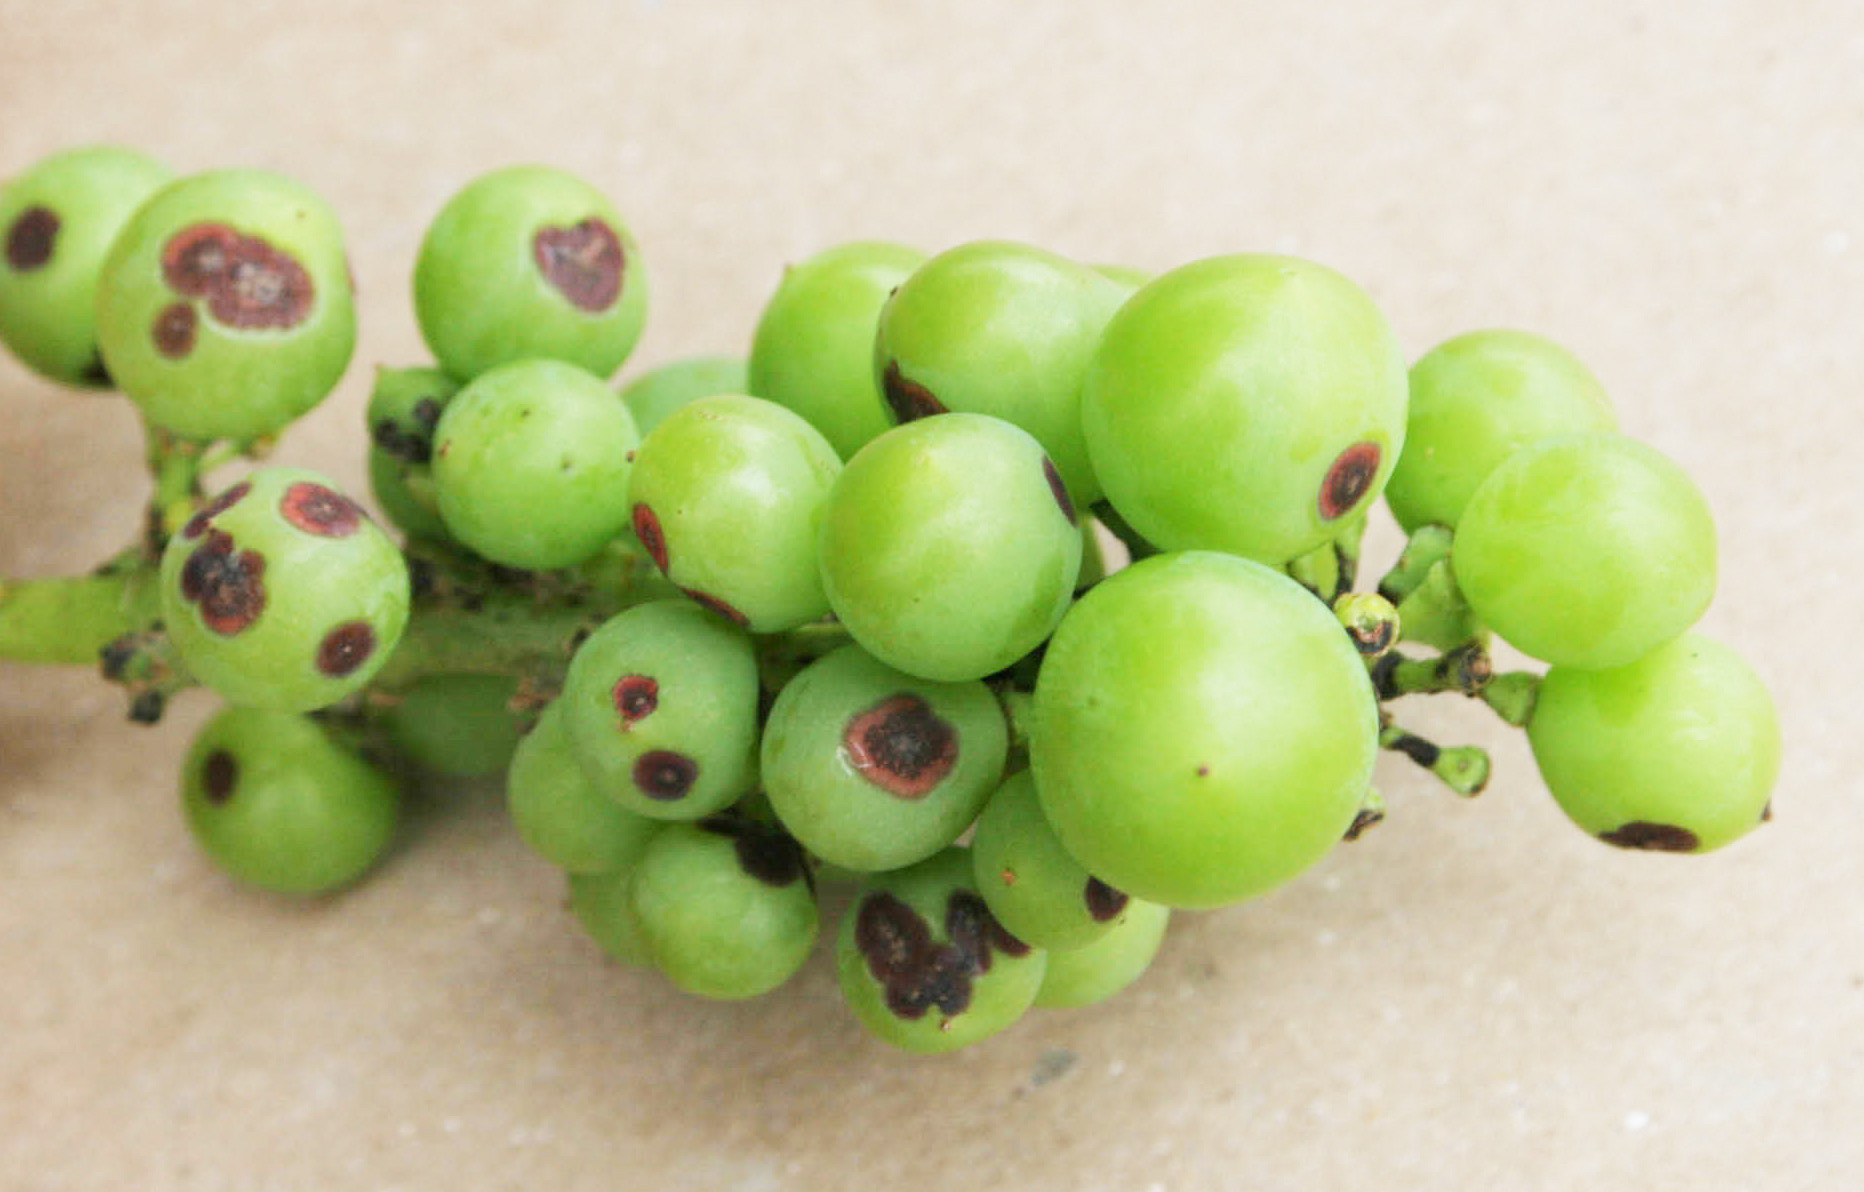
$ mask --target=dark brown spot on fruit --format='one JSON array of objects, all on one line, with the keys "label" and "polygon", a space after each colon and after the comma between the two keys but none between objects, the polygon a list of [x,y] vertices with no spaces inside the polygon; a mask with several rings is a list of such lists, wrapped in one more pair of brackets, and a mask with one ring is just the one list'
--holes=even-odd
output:
[{"label": "dark brown spot on fruit", "polygon": [[188,302],[176,302],[164,307],[157,315],[151,329],[151,337],[159,353],[168,359],[178,359],[188,356],[196,342],[197,322],[195,311]]},{"label": "dark brown spot on fruit", "polygon": [[341,678],[352,674],[372,656],[376,648],[376,636],[373,627],[367,621],[355,620],[341,624],[326,634],[317,651],[316,666],[320,673],[330,678]]},{"label": "dark brown spot on fruit", "polygon": [[302,480],[288,487],[280,502],[280,514],[294,527],[312,535],[328,538],[343,538],[355,533],[362,523],[364,515],[360,507],[348,498],[324,485]]},{"label": "dark brown spot on fruit", "polygon": [[250,492],[251,484],[246,481],[241,481],[221,493],[204,506],[183,526],[182,537],[190,540],[200,537],[208,528],[213,519],[233,507]]},{"label": "dark brown spot on fruit", "polygon": [[625,729],[654,712],[658,704],[658,684],[656,680],[645,675],[631,674],[621,678],[612,688],[612,697],[615,708],[621,718],[621,727]]},{"label": "dark brown spot on fruit", "polygon": [[854,941],[871,976],[882,985],[888,1009],[901,1019],[918,1020],[934,1007],[949,1017],[965,1011],[971,1001],[973,980],[990,970],[993,948],[1013,957],[1027,955],[1029,947],[1001,928],[980,896],[960,889],[949,897],[945,926],[949,943],[934,944],[928,923],[914,909],[893,894],[881,890],[864,897],[856,912]]},{"label": "dark brown spot on fruit", "polygon": [[296,258],[260,237],[245,235],[222,223],[199,223],[183,229],[170,238],[163,251],[164,280],[177,293],[207,300],[209,315],[220,324],[240,329],[287,329],[308,317],[316,292],[309,274]]},{"label": "dark brown spot on fruit", "polygon": [[202,773],[203,793],[210,804],[225,805],[233,795],[238,781],[238,765],[233,756],[224,750],[214,750],[206,759]]},{"label": "dark brown spot on fruit", "polygon": [[620,293],[625,262],[622,244],[615,232],[604,220],[591,217],[569,227],[552,226],[539,229],[532,241],[536,263],[546,280],[577,308],[590,313],[600,313],[614,304]]},{"label": "dark brown spot on fruit", "polygon": [[1098,922],[1110,921],[1122,912],[1129,902],[1129,896],[1097,878],[1089,876],[1084,889],[1084,900],[1090,916]]},{"label": "dark brown spot on fruit", "polygon": [[666,543],[658,517],[646,503],[636,503],[633,508],[632,523],[636,536],[663,574],[668,568],[668,559]]},{"label": "dark brown spot on fruit", "polygon": [[265,559],[257,550],[236,550],[231,535],[210,528],[201,544],[195,548],[183,565],[178,584],[184,600],[197,605],[206,628],[221,636],[235,636],[250,626],[263,613],[267,598],[263,582]]},{"label": "dark brown spot on fruit", "polygon": [[383,418],[377,421],[371,429],[371,438],[374,445],[389,456],[413,464],[426,464],[432,457],[431,436],[405,430],[392,419]]},{"label": "dark brown spot on fruit", "polygon": [[672,801],[684,797],[695,783],[698,775],[698,764],[686,755],[670,750],[652,750],[641,755],[636,761],[632,770],[633,783],[648,797],[660,801]]},{"label": "dark brown spot on fruit", "polygon": [[951,772],[959,757],[958,732],[919,695],[908,692],[890,696],[850,719],[843,735],[843,751],[848,761],[867,781],[902,799],[915,800],[925,797]]},{"label": "dark brown spot on fruit", "polygon": [[800,846],[786,834],[750,820],[729,816],[712,816],[698,822],[700,829],[732,838],[740,868],[749,876],[767,885],[782,888],[808,876]]},{"label": "dark brown spot on fruit", "polygon": [[1337,519],[1353,509],[1368,492],[1378,471],[1382,455],[1379,445],[1372,442],[1361,442],[1348,448],[1337,457],[1324,479],[1319,496],[1319,510],[1323,520]]},{"label": "dark brown spot on fruit", "polygon": [[726,601],[696,588],[681,588],[683,593],[703,606],[741,626],[748,626],[749,618]]},{"label": "dark brown spot on fruit", "polygon": [[1076,520],[1076,511],[1058,470],[1052,460],[1044,456],[1042,462],[1044,475],[1053,496],[1064,515],[1072,525]]},{"label": "dark brown spot on fruit", "polygon": [[56,238],[61,225],[60,217],[50,209],[40,204],[26,208],[14,221],[7,232],[5,253],[8,264],[16,271],[25,272],[35,271],[48,263],[54,251]]},{"label": "dark brown spot on fruit", "polygon": [[1693,832],[1680,827],[1643,821],[1632,821],[1612,831],[1600,834],[1599,839],[1620,848],[1681,853],[1695,852],[1699,845],[1699,839]]},{"label": "dark brown spot on fruit", "polygon": [[903,377],[897,361],[890,361],[883,372],[883,396],[897,423],[903,423],[948,412],[926,387]]}]

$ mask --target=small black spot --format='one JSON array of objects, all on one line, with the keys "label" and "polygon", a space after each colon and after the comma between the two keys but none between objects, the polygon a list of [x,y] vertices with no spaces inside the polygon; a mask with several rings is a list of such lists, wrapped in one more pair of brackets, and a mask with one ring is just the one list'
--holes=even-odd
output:
[{"label": "small black spot", "polygon": [[1643,821],[1632,821],[1612,831],[1600,834],[1599,839],[1620,848],[1662,852],[1687,853],[1696,851],[1699,846],[1699,838],[1693,832],[1680,827]]},{"label": "small black spot", "polygon": [[901,799],[915,800],[926,796],[942,782],[958,762],[960,737],[952,724],[937,715],[929,703],[916,693],[904,692],[890,696],[851,718],[843,734],[843,751],[850,764],[870,782]]},{"label": "small black spot", "polygon": [[647,797],[661,801],[673,801],[682,798],[690,791],[698,776],[698,765],[693,759],[679,752],[668,750],[652,750],[642,754],[636,761],[632,769],[633,782]]},{"label": "small black spot", "polygon": [[782,888],[808,876],[802,851],[798,843],[784,833],[750,820],[732,816],[711,816],[699,821],[698,828],[732,838],[739,865],[746,874],[767,885]]},{"label": "small black spot", "polygon": [[226,750],[215,750],[206,757],[202,773],[202,790],[208,802],[217,806],[226,804],[232,797],[238,781],[239,767],[234,757]]},{"label": "small black spot", "polygon": [[1042,462],[1044,474],[1053,496],[1064,515],[1071,524],[1076,523],[1076,511],[1058,470],[1051,459],[1044,455]]},{"label": "small black spot", "polygon": [[56,239],[61,223],[59,216],[50,209],[41,205],[35,205],[27,208],[16,218],[8,231],[5,251],[7,263],[15,270],[21,272],[35,271],[48,263],[54,251]]},{"label": "small black spot", "polygon": [[901,424],[947,412],[946,407],[925,387],[904,377],[897,361],[890,361],[883,372],[883,396],[897,423]]},{"label": "small black spot", "polygon": [[1378,471],[1382,456],[1379,445],[1372,442],[1361,442],[1348,448],[1339,455],[1331,466],[1322,484],[1319,499],[1319,511],[1324,520],[1334,520],[1349,512],[1367,494]]},{"label": "small black spot", "polygon": [[366,621],[354,620],[341,624],[327,633],[317,651],[316,666],[319,672],[328,677],[341,678],[351,674],[364,664],[376,650],[376,636],[373,627]]},{"label": "small black spot", "polygon": [[546,280],[574,306],[588,313],[600,313],[614,304],[619,296],[626,262],[622,245],[614,230],[603,220],[591,217],[569,227],[552,226],[540,228],[532,239],[535,261]]},{"label": "small black spot", "polygon": [[1128,895],[1090,875],[1085,884],[1084,900],[1091,917],[1098,922],[1107,922],[1118,916],[1125,908],[1130,900]]}]

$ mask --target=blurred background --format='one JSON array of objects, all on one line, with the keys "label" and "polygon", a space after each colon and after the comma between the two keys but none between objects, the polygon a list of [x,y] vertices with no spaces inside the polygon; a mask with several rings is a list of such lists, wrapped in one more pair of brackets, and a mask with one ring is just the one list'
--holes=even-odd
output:
[{"label": "blurred background", "polygon": [[[1852,0],[1294,5],[1210,0],[758,4],[662,0],[549,3],[0,3],[0,177],[72,144],[120,141],[188,170],[239,164],[289,172],[329,198],[344,220],[360,291],[361,345],[342,389],[287,436],[276,455],[364,491],[362,413],[373,366],[423,362],[408,293],[418,238],[445,198],[487,168],[533,160],[579,173],[614,197],[638,237],[652,292],[647,334],[620,377],[692,353],[740,353],[784,265],[842,240],[880,236],[934,250],[988,235],[1151,270],[1230,250],[1294,252],[1344,271],[1382,303],[1411,356],[1475,326],[1521,326],[1564,342],[1605,380],[1626,428],[1683,464],[1707,494],[1722,532],[1722,584],[1704,627],[1747,653],[1779,698],[1788,749],[1770,828],[1705,859],[1617,853],[1573,831],[1544,793],[1520,736],[1451,695],[1408,714],[1437,739],[1487,744],[1497,763],[1489,793],[1463,804],[1397,757],[1381,762],[1390,820],[1288,888],[1227,913],[1179,916],[1156,967],[1136,989],[1098,1009],[1035,1015],[979,1049],[930,1062],[888,1052],[841,1010],[825,956],[762,1002],[713,1006],[602,961],[565,913],[556,876],[508,831],[495,783],[426,790],[408,843],[373,880],[338,899],[302,906],[235,889],[195,852],[181,821],[171,775],[212,700],[190,695],[157,730],[137,729],[96,676],[0,665],[0,1181],[8,1189],[652,1188],[1483,1189],[1836,1189],[1854,1186],[1864,1151],[1864,922],[1858,686],[1864,367],[1864,11]],[[122,400],[69,394],[0,359],[0,576],[82,571],[130,538],[143,497],[136,418]],[[1399,540],[1381,516],[1366,565],[1375,577]]]}]

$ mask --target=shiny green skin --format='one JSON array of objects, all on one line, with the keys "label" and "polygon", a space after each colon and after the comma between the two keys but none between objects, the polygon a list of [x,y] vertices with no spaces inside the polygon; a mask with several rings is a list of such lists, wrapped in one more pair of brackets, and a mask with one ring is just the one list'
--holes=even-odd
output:
[{"label": "shiny green skin", "polygon": [[[183,177],[160,190],[139,207],[113,243],[97,282],[97,340],[110,376],[152,424],[184,438],[248,440],[278,431],[319,404],[336,386],[351,360],[357,333],[354,299],[342,233],[335,213],[321,198],[293,179],[257,170],[223,170]],[[228,326],[215,319],[207,299],[184,296],[171,288],[163,272],[163,254],[173,237],[199,224],[224,224],[295,259],[309,277],[313,298],[303,319],[286,328]],[[152,331],[163,311],[178,302],[194,308],[196,333],[191,351],[172,359],[157,349]]]},{"label": "shiny green skin", "polygon": [[[649,290],[636,243],[611,201],[591,185],[563,171],[539,166],[513,166],[479,176],[449,200],[428,229],[419,250],[414,277],[415,310],[424,340],[443,368],[464,381],[500,366],[528,358],[566,361],[602,379],[611,376],[631,352],[644,328]],[[622,245],[621,287],[613,302],[601,311],[584,311],[548,280],[537,264],[535,238],[543,228],[571,228],[591,218],[604,221]]]},{"label": "shiny green skin", "polygon": [[383,715],[391,743],[402,755],[430,772],[455,777],[477,777],[500,773],[510,764],[521,739],[518,721],[509,708],[519,686],[512,676],[477,674],[429,674],[415,681]]},{"label": "shiny green skin", "polygon": [[585,931],[607,956],[630,966],[653,967],[653,960],[634,909],[632,894],[633,868],[632,864],[616,871],[569,875],[569,902],[571,910]]},{"label": "shiny green skin", "polygon": [[977,241],[940,253],[921,265],[894,293],[880,313],[875,350],[876,379],[883,387],[889,371],[923,388],[946,410],[986,414],[1003,419],[1031,433],[1055,462],[1076,505],[1084,507],[1101,498],[1101,488],[1090,465],[1082,432],[1081,394],[1087,368],[1107,324],[1130,291],[1096,271],[1039,248],[1005,241]]},{"label": "shiny green skin", "polygon": [[820,926],[814,893],[798,854],[793,874],[782,884],[773,884],[747,871],[741,863],[734,838],[694,824],[668,825],[653,837],[635,869],[631,889],[634,917],[653,963],[678,987],[695,995],[722,1000],[746,999],[766,993],[788,980],[809,956]]},{"label": "shiny green skin", "polygon": [[[601,792],[626,810],[660,820],[690,820],[721,810],[747,793],[756,784],[758,677],[750,639],[739,627],[687,600],[673,599],[640,604],[612,618],[585,641],[571,662],[560,701],[565,727],[583,768]],[[651,798],[635,780],[635,765],[644,754],[661,750],[682,753],[697,765],[695,780],[683,795],[671,799]],[[654,710],[629,722],[618,710],[613,690],[621,679],[640,674],[658,684]]]},{"label": "shiny green skin", "polygon": [[[346,537],[328,537],[298,528],[281,514],[281,500],[299,481],[335,488],[320,474],[300,469],[266,468],[248,475],[248,495],[207,522],[207,532],[190,537],[189,525],[169,539],[160,566],[160,600],[166,633],[191,674],[235,705],[298,713],[327,706],[364,687],[391,655],[408,621],[410,596],[409,572],[400,550],[376,524],[363,515]],[[263,605],[254,619],[229,634],[210,626],[201,604],[185,599],[182,583],[189,560],[216,532],[229,535],[236,558],[251,550],[263,557]],[[353,622],[365,622],[373,635],[373,649],[347,675],[321,673],[316,661],[328,634]]]},{"label": "shiny green skin", "polygon": [[622,388],[621,395],[629,407],[640,433],[645,436],[671,413],[694,400],[719,394],[748,393],[748,369],[745,361],[736,357],[700,357],[669,363],[640,375]]},{"label": "shiny green skin", "polygon": [[1526,332],[1496,329],[1467,333],[1443,343],[1420,359],[1411,370],[1405,448],[1385,490],[1386,501],[1407,532],[1429,523],[1455,527],[1472,494],[1494,468],[1521,448],[1569,433],[1617,430],[1615,413],[1603,386],[1584,364],[1558,344]]},{"label": "shiny green skin", "polygon": [[826,439],[798,415],[764,399],[735,395],[700,398],[672,414],[642,442],[631,474],[629,496],[637,518],[645,506],[657,519],[666,556],[665,575],[675,585],[724,602],[757,634],[778,633],[824,617],[829,607],[815,553],[823,511],[842,462]]},{"label": "shiny green skin", "polygon": [[792,409],[821,431],[844,461],[892,425],[873,373],[873,353],[879,314],[888,297],[925,259],[923,252],[887,242],[862,241],[836,246],[787,269],[756,326],[748,367],[748,392]]},{"label": "shiny green skin", "polygon": [[1071,949],[1086,946],[1107,933],[1124,916],[1124,910],[1105,920],[1095,919],[1084,894],[1091,874],[1069,855],[1043,815],[1032,778],[1026,769],[1010,777],[989,799],[970,844],[977,886],[999,921],[1020,939],[1047,949]]},{"label": "shiny green skin", "polygon": [[[923,859],[950,845],[969,827],[1000,779],[1007,752],[1008,730],[1000,705],[983,683],[945,684],[916,679],[884,665],[853,645],[817,660],[784,686],[771,710],[762,739],[762,775],[766,793],[782,824],[814,855],[831,864],[861,872],[897,869]],[[853,719],[903,692],[918,696],[956,734],[957,756],[948,773],[927,792],[907,798],[870,779],[851,757],[845,736]]]},{"label": "shiny green skin", "polygon": [[431,453],[438,416],[459,390],[460,384],[438,368],[378,369],[366,416],[372,440],[368,460],[371,490],[384,514],[411,537],[447,543],[451,538],[437,510],[432,481]]},{"label": "shiny green skin", "polygon": [[1154,556],[1113,575],[1082,598],[1051,640],[1035,689],[1030,763],[1044,813],[1067,851],[1102,880],[1133,896],[1180,908],[1207,908],[1238,901],[1277,887],[1316,863],[1338,842],[1360,806],[1377,755],[1378,711],[1364,664],[1327,608],[1284,574],[1247,560],[1208,551]]},{"label": "shiny green skin", "polygon": [[1037,1008],[1053,1009],[1076,1008],[1097,1004],[1126,989],[1149,968],[1165,937],[1171,913],[1168,907],[1133,899],[1109,932],[1081,948],[1050,952],[1044,978],[1034,1003]]},{"label": "shiny green skin", "polygon": [[[1147,540],[1166,550],[1218,549],[1279,566],[1319,546],[1379,494],[1405,442],[1406,376],[1403,352],[1382,313],[1353,282],[1322,266],[1284,256],[1238,255],[1203,260],[1163,274],[1130,297],[1110,322],[1089,372],[1083,399],[1083,425],[1091,462],[1114,508]],[[1323,488],[1335,461],[1362,442],[1378,446],[1379,465],[1356,500],[1323,517]]]},{"label": "shiny green skin", "polygon": [[31,369],[48,378],[80,388],[108,388],[112,381],[102,373],[97,345],[95,297],[99,272],[113,240],[138,206],[173,176],[167,167],[139,153],[114,146],[94,146],[57,153],[38,162],[0,188],[0,245],[7,244],[20,218],[33,208],[45,208],[58,218],[49,256],[41,263],[17,268],[6,254],[0,254],[0,341]]},{"label": "shiny green skin", "polygon": [[[1688,633],[1624,667],[1602,671],[1552,667],[1542,684],[1528,734],[1543,779],[1568,818],[1588,833],[1628,847],[1669,847],[1679,851],[1708,852],[1732,842],[1763,822],[1779,767],[1783,742],[1774,704],[1763,682],[1734,650],[1701,634]],[[1679,828],[1695,837],[1653,841],[1629,824]]]},{"label": "shiny green skin", "polygon": [[858,643],[884,662],[916,676],[951,682],[982,678],[1021,658],[1049,635],[1068,608],[1081,560],[1082,542],[1077,521],[1058,501],[1045,474],[1046,458],[1039,444],[1023,430],[986,415],[955,413],[914,421],[877,438],[847,463],[830,494],[820,541],[820,568],[831,608]]},{"label": "shiny green skin", "polygon": [[1093,265],[1094,270],[1120,287],[1124,298],[1129,297],[1140,288],[1149,283],[1157,275],[1134,267],[1111,264]]},{"label": "shiny green skin", "polygon": [[1678,465],[1645,444],[1612,433],[1557,438],[1520,451],[1495,469],[1470,500],[1455,535],[1452,564],[1459,587],[1478,616],[1518,650],[1552,664],[1594,669],[1624,666],[1689,629],[1708,607],[1716,587],[1717,547],[1713,517],[1700,491]]},{"label": "shiny green skin", "polygon": [[[274,892],[302,895],[323,894],[353,882],[380,860],[394,838],[398,814],[399,792],[384,774],[330,740],[313,720],[294,714],[229,707],[208,723],[194,740],[182,767],[182,803],[191,834],[219,867],[238,880]],[[210,759],[223,752],[233,763],[234,780],[218,801],[209,794]]]},{"label": "shiny green skin", "polygon": [[613,872],[631,866],[663,822],[630,812],[604,797],[584,772],[565,729],[560,708],[552,704],[519,743],[510,765],[507,781],[507,808],[520,837],[543,858],[572,874]]},{"label": "shiny green skin", "polygon": [[934,947],[951,943],[946,926],[950,896],[959,892],[976,893],[966,850],[953,847],[910,868],[873,877],[844,916],[837,940],[837,973],[844,998],[862,1025],[882,1040],[899,1049],[918,1054],[940,1054],[962,1048],[1009,1028],[1029,1009],[1042,982],[1049,953],[1033,947],[1020,957],[991,948],[988,970],[971,976],[968,1004],[954,1014],[929,1005],[919,1018],[901,1016],[888,1005],[885,987],[874,975],[856,940],[862,903],[877,893],[885,892],[905,903],[927,924]]},{"label": "shiny green skin", "polygon": [[625,403],[592,374],[558,361],[528,360],[495,368],[469,384],[447,405],[436,431],[432,470],[441,517],[452,536],[489,560],[520,569],[564,568],[587,560],[629,527],[628,480],[639,437]]}]

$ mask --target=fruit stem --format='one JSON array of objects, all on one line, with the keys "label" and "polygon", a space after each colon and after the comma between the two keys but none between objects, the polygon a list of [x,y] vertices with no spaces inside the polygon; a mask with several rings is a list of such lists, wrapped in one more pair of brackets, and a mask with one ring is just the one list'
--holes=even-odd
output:
[{"label": "fruit stem", "polygon": [[1423,583],[1434,566],[1450,556],[1453,539],[1452,532],[1448,527],[1433,524],[1421,527],[1411,535],[1393,566],[1380,581],[1377,588],[1378,593],[1397,606],[1401,606],[1406,598]]},{"label": "fruit stem", "polygon": [[1494,676],[1480,691],[1479,696],[1504,722],[1514,727],[1525,728],[1531,720],[1541,686],[1541,677],[1531,672],[1513,671]]},{"label": "fruit stem", "polygon": [[1467,642],[1437,656],[1429,658],[1411,658],[1395,653],[1386,654],[1373,668],[1371,675],[1380,700],[1388,700],[1414,694],[1430,694],[1453,691],[1476,697],[1493,679],[1493,665],[1486,649],[1480,642]]},{"label": "fruit stem", "polygon": [[1449,560],[1436,561],[1428,570],[1422,582],[1409,592],[1397,605],[1405,640],[1414,641],[1443,650],[1451,650],[1468,643],[1484,641],[1487,632],[1468,605],[1456,584]]},{"label": "fruit stem", "polygon": [[113,561],[108,570],[94,575],[0,581],[0,659],[29,664],[96,665],[105,645],[153,617],[155,606],[154,576],[145,569],[123,568]]},{"label": "fruit stem", "polygon": [[1379,740],[1381,747],[1403,754],[1421,767],[1429,771],[1459,796],[1467,798],[1480,794],[1490,778],[1491,762],[1487,752],[1476,746],[1441,747],[1391,722],[1388,717],[1383,719]]},{"label": "fruit stem", "polygon": [[433,674],[506,674],[550,688],[559,685],[576,646],[608,617],[608,611],[583,604],[541,607],[535,599],[520,594],[492,593],[468,607],[426,604],[416,608],[396,649],[372,683],[372,689],[392,693],[404,689],[423,676]]},{"label": "fruit stem", "polygon": [[1335,614],[1360,654],[1368,660],[1384,657],[1399,640],[1401,624],[1399,614],[1387,600],[1374,593],[1348,593],[1338,597],[1332,606]]}]

